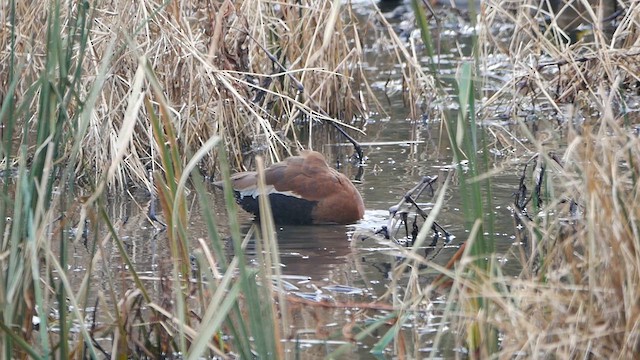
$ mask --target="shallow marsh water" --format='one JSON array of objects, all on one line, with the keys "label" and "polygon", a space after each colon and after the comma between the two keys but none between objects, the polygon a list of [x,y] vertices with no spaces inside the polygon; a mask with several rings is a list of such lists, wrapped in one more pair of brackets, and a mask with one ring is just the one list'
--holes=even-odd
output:
[{"label": "shallow marsh water", "polygon": [[[345,304],[376,301],[392,286],[403,287],[408,282],[409,273],[392,281],[389,274],[399,259],[395,245],[382,238],[359,236],[373,233],[387,223],[390,207],[394,205],[424,176],[439,176],[436,192],[444,180],[452,171],[452,154],[440,119],[428,119],[410,120],[401,92],[402,80],[390,61],[377,53],[376,43],[368,47],[369,54],[366,68],[388,115],[373,114],[363,127],[367,134],[359,137],[367,160],[362,178],[356,185],[364,199],[366,210],[364,219],[357,224],[345,226],[276,227],[283,275],[290,286],[289,293],[302,299],[314,301],[327,300]],[[300,351],[304,359],[323,358],[338,349],[344,350],[338,358],[372,358],[371,349],[389,328],[384,327],[353,346],[345,339],[344,330],[350,328],[357,309],[331,309],[307,304],[289,307],[296,341],[289,341],[286,349],[293,359]],[[496,158],[494,165],[498,168],[504,167],[493,179],[496,250],[497,254],[509,254],[514,247],[513,222],[508,206],[512,204],[519,180],[518,160],[511,160],[505,165],[502,158]],[[441,316],[445,299],[443,295],[429,299],[428,309],[416,315],[415,328],[406,329],[411,359],[431,356],[447,358],[465,353],[449,339],[442,340],[437,348],[433,348],[432,343],[442,323]],[[431,260],[443,266],[467,237],[459,189],[455,179],[445,195],[445,204],[436,221],[455,237]],[[348,161],[355,151],[337,134],[327,134],[318,129],[313,141],[314,149],[323,152],[331,165],[339,167],[352,180],[358,169]],[[453,80],[459,58],[452,51],[441,57],[442,74],[448,74],[449,82]],[[520,267],[512,257],[498,255],[503,259],[503,272],[516,275]],[[220,193],[213,193],[220,215],[224,216],[224,204]],[[424,194],[419,202],[428,210],[435,197]],[[374,319],[386,315],[386,311],[370,311],[364,318]],[[450,33],[443,41],[458,42],[458,36]],[[393,356],[393,348],[387,347],[382,357]],[[455,101],[452,96],[451,103],[434,105],[455,108]],[[364,326],[363,317],[359,317],[354,327]],[[433,276],[420,280],[424,286],[433,280]],[[245,230],[251,225],[251,217],[246,217]],[[251,244],[247,254],[254,255]]]},{"label": "shallow marsh water", "polygon": [[[345,226],[278,227],[277,234],[283,273],[291,283],[297,287],[292,293],[308,299],[324,300],[328,299],[346,303],[374,301],[384,294],[392,284],[390,272],[399,259],[394,244],[379,237],[360,237],[360,233],[371,234],[387,223],[389,207],[394,205],[425,175],[438,175],[441,181],[446,178],[451,159],[448,149],[439,147],[437,139],[431,139],[431,134],[439,131],[439,124],[420,125],[420,132],[425,140],[417,144],[407,145],[373,145],[364,147],[365,153],[368,158],[364,175],[361,183],[356,184],[364,199],[366,210],[364,219],[357,224]],[[513,223],[507,206],[513,202],[513,195],[518,185],[518,174],[513,170],[507,170],[494,182],[497,250],[498,254],[508,252],[514,243],[512,236]],[[441,265],[445,264],[466,238],[467,233],[464,227],[464,216],[457,186],[453,185],[447,191],[445,204],[436,221],[455,237],[433,260]],[[373,122],[368,125],[368,133],[379,132],[378,142],[402,141],[413,131],[414,125],[403,118],[401,100],[392,111],[393,120]],[[431,350],[429,343],[432,339],[439,324],[438,304],[442,306],[444,298],[432,298],[433,311],[429,313],[429,321],[419,321],[423,329],[416,329],[421,336],[416,345],[416,357],[428,356]],[[326,324],[332,324],[326,331],[341,339],[341,328],[349,322],[353,310],[338,309],[333,311],[321,310],[322,314],[313,318],[322,318]],[[337,343],[322,344],[323,335],[311,330],[307,335],[305,358],[313,352],[321,358],[337,348]],[[351,350],[363,358],[367,358],[371,347],[384,334],[386,328]],[[327,146],[322,151],[332,157],[332,163],[336,162],[335,156],[346,157],[353,150]],[[505,263],[505,272],[514,274],[519,266],[513,261]],[[450,357],[454,348],[436,349],[436,355]],[[346,294],[331,290],[339,285],[352,290],[354,294]],[[422,196],[421,204],[428,208],[434,198]],[[300,329],[306,328],[305,317],[301,316],[295,324]],[[405,285],[409,277],[407,273],[395,286]],[[420,281],[426,286],[432,277]],[[346,169],[344,173],[353,174],[355,169]],[[311,313],[320,309],[305,309]]]},{"label": "shallow marsh water", "polygon": [[[367,211],[363,220],[351,226],[299,226],[277,227],[277,235],[284,278],[291,286],[287,291],[303,300],[333,300],[344,303],[371,302],[385,294],[390,286],[402,287],[408,279],[389,279],[390,272],[399,257],[390,241],[370,237],[364,238],[353,234],[372,233],[387,223],[389,207],[396,204],[424,175],[439,175],[438,191],[443,180],[449,175],[452,156],[440,119],[410,120],[400,91],[402,82],[391,61],[376,53],[375,44],[369,44],[367,69],[389,116],[374,113],[363,127],[367,134],[359,137],[367,159],[362,181],[356,184],[363,197]],[[364,326],[362,320],[352,325],[355,309],[315,307],[303,304],[291,304],[289,309],[294,337],[285,346],[292,359],[296,353],[304,359],[323,358],[337,349],[344,350],[339,357],[358,358],[372,358],[371,349],[388,328],[382,328],[352,346],[343,334],[352,326]],[[162,295],[172,268],[166,234],[147,222],[148,202],[136,202],[127,197],[113,198],[110,206],[112,218],[126,220],[122,235],[137,272],[152,284],[158,296]],[[445,338],[436,349],[432,348],[432,341],[441,324],[441,307],[445,299],[441,296],[430,300],[429,307],[416,322],[421,328],[408,329],[411,357],[419,358],[432,355],[448,358],[463,351]],[[514,243],[512,220],[508,209],[518,185],[519,174],[515,167],[508,166],[492,179],[496,221],[496,253],[507,254]],[[447,191],[445,204],[436,221],[455,237],[432,261],[444,265],[467,237],[460,195],[455,180]],[[317,138],[333,139],[333,143],[314,141],[315,149],[324,153],[332,165],[340,164],[341,171],[353,179],[357,169],[347,161],[354,149],[334,134],[321,134]],[[113,243],[105,242],[105,268],[95,271],[98,276],[103,275],[105,292],[109,283],[118,285],[129,281],[129,274]],[[190,216],[192,238],[206,238],[206,228],[194,203]],[[72,271],[81,281],[88,250],[77,243],[74,247],[75,264]],[[211,189],[211,199],[220,224],[224,229],[226,212],[222,194]],[[454,74],[458,57],[448,50],[440,57],[443,74]],[[505,273],[517,274],[518,266],[515,261],[505,261]],[[253,220],[246,214],[242,214],[243,231],[247,232]],[[443,43],[459,41],[457,33],[443,34]],[[427,209],[434,198],[423,195],[420,201]],[[388,313],[384,311],[369,312],[372,319]],[[251,242],[246,252],[250,256],[255,255]],[[382,357],[393,355],[389,346]],[[423,285],[433,279],[424,279]],[[445,107],[453,104],[437,104]],[[368,10],[361,8],[363,15]]]},{"label": "shallow marsh water", "polygon": [[[389,207],[396,204],[423,176],[438,175],[440,186],[451,170],[452,155],[440,119],[410,120],[401,92],[402,81],[397,72],[376,50],[375,39],[370,39],[368,72],[389,117],[377,113],[365,122],[366,135],[357,139],[362,142],[367,160],[362,181],[356,184],[364,199],[366,210],[364,220],[349,226],[278,227],[277,234],[283,273],[287,282],[296,287],[289,290],[292,294],[308,300],[325,300],[347,303],[372,302],[383,296],[391,286],[403,287],[408,282],[409,273],[391,281],[390,272],[399,259],[394,245],[380,238],[360,237],[361,233],[371,234],[387,223]],[[354,345],[345,340],[344,331],[351,328],[356,309],[329,309],[318,306],[303,305],[290,308],[296,341],[288,344],[287,351],[292,357],[301,351],[304,359],[323,358],[337,349],[343,350],[338,358],[373,358],[370,350],[389,328],[385,326]],[[446,337],[433,349],[433,341],[442,324],[442,312],[445,299],[443,295],[430,299],[426,311],[416,315],[415,327],[406,331],[405,341],[410,344],[408,358],[421,358],[431,356],[446,358],[465,354],[463,350]],[[518,187],[519,173],[515,165],[520,161],[511,161],[493,179],[496,250],[497,254],[508,254],[514,248],[513,223],[508,206],[512,203]],[[432,261],[444,265],[467,237],[460,193],[455,182],[447,191],[445,204],[436,221],[455,237]],[[338,136],[328,136],[335,142],[314,148],[326,154],[331,165],[341,164],[341,170],[352,179],[357,170],[348,161],[354,150]],[[447,73],[451,82],[460,57],[448,49],[470,47],[468,37],[460,41],[459,33],[451,32],[442,36],[445,55],[441,56],[442,75]],[[519,270],[517,261],[501,255],[504,273],[516,275]],[[383,353],[375,358],[386,358],[396,355],[389,345]],[[385,311],[369,311],[365,317],[378,318],[386,315]],[[420,202],[428,209],[433,197],[423,196]],[[503,168],[502,159],[496,159],[495,166]],[[432,277],[421,280],[423,286],[432,281]],[[435,104],[455,108],[453,97],[450,104]],[[362,316],[354,327],[363,326]],[[443,328],[452,331],[444,324]]]}]

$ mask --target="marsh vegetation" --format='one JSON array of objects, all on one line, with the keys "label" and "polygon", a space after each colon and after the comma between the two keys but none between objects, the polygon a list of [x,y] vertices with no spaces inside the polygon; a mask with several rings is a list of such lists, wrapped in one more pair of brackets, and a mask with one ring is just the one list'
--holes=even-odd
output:
[{"label": "marsh vegetation", "polygon": [[[5,0],[0,9],[0,106],[3,197],[0,201],[0,350],[5,358],[286,358],[339,357],[352,352],[408,358],[451,356],[478,358],[631,358],[640,351],[640,220],[639,193],[640,2],[489,1],[467,4],[395,3],[395,10],[379,10],[390,3],[232,1],[44,2]],[[351,178],[363,168],[353,160],[351,147],[334,125],[356,138],[370,155],[358,187],[366,201],[365,221],[350,227],[276,228],[267,215],[257,224],[239,213],[231,191],[214,193],[211,183],[243,169],[260,169],[305,147],[328,153]],[[325,250],[317,263],[318,277],[332,280],[323,286],[295,276],[296,251],[285,251],[291,235],[301,247],[321,241]],[[438,175],[438,183],[413,206],[404,194],[426,175]],[[362,268],[365,262],[385,275],[372,280]],[[393,223],[388,239],[378,230]],[[401,200],[403,211],[386,211]],[[333,266],[337,258],[351,266]],[[394,173],[393,181],[376,174]]]}]

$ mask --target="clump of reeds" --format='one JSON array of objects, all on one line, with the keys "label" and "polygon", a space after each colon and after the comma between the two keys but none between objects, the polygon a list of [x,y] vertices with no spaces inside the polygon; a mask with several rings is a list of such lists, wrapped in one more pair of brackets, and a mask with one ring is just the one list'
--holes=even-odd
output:
[{"label": "clump of reeds", "polygon": [[[591,29],[578,33],[571,20],[558,18],[572,12],[553,2],[546,6],[531,2],[521,3],[489,1],[480,9],[476,64],[463,63],[458,70],[457,81],[459,112],[444,122],[454,154],[454,164],[468,161],[466,168],[458,166],[468,236],[462,258],[453,271],[428,261],[419,251],[440,208],[447,181],[416,241],[416,248],[405,250],[406,259],[395,269],[395,275],[410,271],[410,283],[401,290],[391,286],[390,293],[396,305],[396,325],[401,326],[411,319],[419,326],[415,319],[434,292],[443,290],[442,276],[429,286],[420,283],[420,277],[436,270],[452,279],[443,321],[433,347],[438,349],[446,338],[467,349],[471,358],[556,358],[592,357],[599,358],[632,358],[640,350],[639,325],[640,238],[637,227],[640,211],[637,206],[640,147],[633,116],[626,107],[636,96],[633,91],[640,72],[636,61],[639,6],[635,2],[618,3],[619,13],[611,14],[611,3],[599,8],[595,2],[573,2]],[[521,261],[523,271],[517,278],[504,274],[494,251],[490,161],[487,155],[496,142],[486,136],[502,132],[507,143],[518,144],[518,155],[530,150],[531,160],[524,165],[519,189],[514,189],[514,253],[505,256]],[[503,64],[492,63],[492,69],[507,75],[507,81],[494,88],[489,98],[478,104],[478,84],[489,85],[492,80],[484,66],[488,59],[503,59]],[[504,109],[508,103],[508,114],[517,126],[514,130],[488,125],[486,133],[477,126],[485,119],[493,119],[495,109]],[[424,41],[430,41],[429,30],[418,8],[417,14]],[[399,352],[403,346],[395,326],[386,335],[395,334],[395,346]],[[547,107],[555,110],[552,122],[548,113],[538,109]],[[392,336],[382,336],[388,345]],[[614,19],[613,27],[604,26]],[[421,271],[426,264],[431,270]],[[527,137],[524,143],[517,136]]]},{"label": "clump of reeds", "polygon": [[[114,140],[129,115],[134,118],[134,135],[126,146],[127,160],[119,164],[109,179],[110,184],[147,183],[147,170],[157,164],[157,146],[152,143],[148,109],[129,102],[136,70],[141,66],[152,70],[167,99],[167,106],[181,146],[196,149],[213,136],[220,136],[229,149],[233,167],[242,167],[242,161],[248,154],[265,153],[273,159],[282,155],[284,148],[297,146],[299,140],[295,125],[301,122],[344,121],[348,124],[357,116],[367,116],[369,91],[361,66],[362,50],[358,33],[358,24],[348,5],[327,1],[297,2],[279,2],[227,1],[219,3],[147,1],[140,3],[117,1],[107,4],[90,4],[73,2],[59,8],[59,14],[65,20],[59,29],[47,29],[47,17],[52,11],[52,4],[15,2],[5,11],[0,44],[3,50],[0,77],[4,97],[15,97],[16,102],[34,114],[38,103],[27,103],[30,85],[39,78],[45,67],[48,36],[59,36],[64,43],[82,35],[85,41],[76,48],[68,50],[78,61],[67,69],[61,69],[59,76],[79,75],[74,81],[75,100],[64,111],[71,114],[82,110],[84,98],[96,82],[100,63],[106,58],[110,58],[92,110],[77,166],[79,175],[91,176],[90,183],[105,172],[106,166],[120,150]],[[50,30],[62,31],[74,21],[84,22],[83,33],[55,33]],[[208,172],[215,170],[215,157],[206,156],[200,166]],[[151,97],[146,84],[142,90],[143,97]],[[16,80],[15,87],[5,93],[12,79]],[[19,119],[20,126],[30,124],[24,119]],[[152,99],[153,106],[158,106],[158,99]]]},{"label": "clump of reeds", "polygon": [[[633,58],[637,56],[638,3],[622,3],[614,28],[606,32],[604,8],[579,2],[593,28],[585,34],[575,34],[575,29],[552,11],[533,3],[513,9],[508,2],[489,2],[481,15],[483,30],[479,36],[483,54],[506,54],[505,68],[513,69],[509,83],[498,90],[483,106],[482,118],[490,118],[491,104],[512,103],[511,117],[519,124],[519,129],[529,140],[536,155],[525,172],[513,206],[519,250],[512,256],[522,260],[523,271],[517,279],[504,275],[491,253],[467,251],[475,262],[463,261],[455,274],[449,273],[455,280],[450,299],[461,313],[451,316],[466,336],[462,343],[476,356],[524,357],[528,358],[559,357],[631,358],[638,352],[640,344],[637,331],[640,320],[638,293],[640,266],[640,238],[636,227],[640,214],[637,205],[640,144],[626,105],[635,96],[631,90],[637,81],[639,70]],[[549,147],[558,144],[538,137],[537,128],[553,128],[550,133],[567,147]],[[556,108],[556,120],[552,122],[541,116],[537,106]],[[512,37],[500,38],[491,30],[499,26],[510,26],[514,29]],[[475,218],[481,230],[491,225],[491,220],[479,213]],[[472,232],[468,241],[476,242],[484,240]],[[487,206],[488,196],[474,207]],[[475,194],[473,187],[478,180],[465,185]],[[546,23],[542,18],[543,13],[549,15]],[[472,163],[478,158],[467,154]],[[530,114],[537,117],[532,125]],[[477,262],[487,256],[488,262]]]},{"label": "clump of reeds", "polygon": [[[484,55],[505,55],[504,71],[513,71],[509,82],[502,84],[485,106],[503,102],[510,97],[514,116],[523,110],[549,103],[557,107],[567,103],[584,104],[577,109],[588,114],[588,104],[596,100],[601,85],[616,95],[613,100],[624,108],[625,92],[636,84],[640,69],[635,59],[638,55],[638,19],[640,8],[636,2],[594,1],[551,1],[515,3],[493,0],[488,2],[481,13],[480,20],[483,27],[479,34],[482,46],[479,50]],[[499,71],[500,67],[494,64],[493,69]],[[509,30],[499,32],[495,29]]]},{"label": "clump of reeds", "polygon": [[[632,358],[640,349],[640,341],[637,330],[640,320],[638,285],[640,280],[640,238],[637,227],[640,211],[637,206],[640,142],[637,135],[620,125],[619,119],[604,116],[597,127],[585,127],[581,136],[576,134],[561,157],[553,157],[541,152],[537,170],[527,174],[529,205],[514,213],[523,227],[518,230],[521,252],[515,251],[514,258],[523,260],[523,271],[518,278],[507,277],[495,270],[488,275],[476,280],[458,272],[458,285],[453,301],[458,301],[463,309],[469,310],[480,298],[485,302],[482,315],[466,312],[460,320],[487,324],[501,334],[500,353],[505,357],[518,356],[537,358],[553,356],[561,357]],[[536,185],[540,185],[540,203],[536,204]]]}]

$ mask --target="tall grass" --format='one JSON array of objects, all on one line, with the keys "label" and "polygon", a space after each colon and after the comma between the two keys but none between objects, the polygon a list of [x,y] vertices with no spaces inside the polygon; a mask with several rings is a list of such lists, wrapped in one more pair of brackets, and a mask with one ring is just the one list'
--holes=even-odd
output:
[{"label": "tall grass", "polygon": [[[464,343],[473,357],[556,357],[633,358],[639,349],[637,299],[639,264],[638,212],[635,200],[638,196],[637,177],[638,139],[632,126],[636,121],[624,107],[636,97],[629,90],[638,79],[639,69],[627,61],[637,53],[638,8],[636,3],[622,3],[623,10],[612,32],[607,34],[602,10],[584,1],[586,19],[593,24],[590,32],[574,36],[572,28],[560,26],[567,23],[532,2],[514,10],[508,2],[490,1],[480,16],[481,59],[503,53],[508,60],[504,71],[512,74],[508,84],[502,86],[479,108],[466,100],[475,79],[490,80],[474,75],[469,64],[463,64],[459,71],[460,114],[457,121],[449,120],[449,137],[457,157],[470,160],[468,173],[460,171],[463,190],[479,227],[472,227],[466,252],[475,262],[463,259],[455,272],[443,271],[455,280],[448,299],[450,311],[446,317],[466,335]],[[490,118],[494,104],[511,103],[512,118],[520,126],[512,133],[525,135],[536,156],[527,165],[521,188],[513,190],[522,202],[514,204],[515,232],[524,250],[510,255],[522,260],[523,272],[516,278],[502,275],[487,247],[475,252],[472,245],[492,243],[482,241],[482,233],[491,234],[492,219],[481,214],[491,214],[490,191],[480,191],[479,183],[492,175],[484,165],[490,148],[473,133],[473,123],[459,121],[478,113]],[[538,117],[533,125],[518,115],[524,110],[540,116],[536,107],[547,103],[557,110],[557,123]],[[547,133],[536,130],[550,127],[554,138],[567,143],[567,147],[553,148]],[[507,39],[497,36],[492,28],[512,26],[514,35]],[[477,262],[486,258],[489,271],[481,272]],[[498,127],[493,133],[513,135]],[[542,15],[551,15],[551,20],[544,24]],[[498,330],[499,341],[491,329]],[[584,122],[576,121],[582,115]]]},{"label": "tall grass", "polygon": [[[273,225],[265,221],[242,237],[231,192],[226,195],[233,254],[229,254],[216,217],[209,208],[202,172],[218,172],[227,180],[232,168],[241,168],[248,155],[265,154],[268,160],[277,159],[290,144],[298,145],[296,122],[335,121],[339,116],[349,120],[370,110],[364,103],[369,90],[360,67],[361,48],[347,46],[358,34],[351,8],[338,2],[226,2],[219,4],[195,2],[113,2],[109,4],[53,1],[43,3],[7,1],[3,20],[0,84],[2,135],[3,198],[0,202],[1,266],[0,278],[1,350],[3,357],[63,358],[148,356],[227,357],[229,353],[242,357],[283,358],[282,339],[289,337],[285,302],[280,295],[277,308],[273,293],[282,294],[278,273],[278,254]],[[123,233],[128,225],[109,216],[107,194],[133,184],[146,188],[158,201],[167,229],[159,235],[170,254],[170,269],[157,283],[143,276],[131,258]],[[190,233],[188,195],[192,189],[208,228],[208,238],[195,241]],[[77,289],[70,281],[71,246],[85,245],[89,264]],[[128,279],[119,283],[107,262],[108,248],[114,248]],[[266,254],[252,267],[243,253],[248,241],[253,239]],[[273,64],[276,60],[287,68],[284,72]]]},{"label": "tall grass", "polygon": [[[483,20],[488,27],[499,18],[515,27],[520,44],[511,43],[511,65],[517,75],[510,80],[520,84],[519,94],[508,91],[519,86],[506,85],[490,99],[510,99],[512,106],[526,102],[534,104],[547,103],[558,109],[559,122],[550,124],[540,117],[535,127],[520,122],[522,132],[529,138],[538,155],[536,171],[527,173],[529,205],[513,214],[522,221],[524,229],[514,230],[531,250],[519,279],[495,277],[490,280],[497,285],[481,287],[485,298],[492,298],[492,313],[486,320],[502,332],[501,354],[525,354],[529,357],[557,356],[562,357],[630,358],[638,349],[637,336],[633,330],[639,323],[637,312],[627,299],[636,298],[639,238],[635,227],[638,217],[637,209],[632,204],[637,195],[637,172],[638,140],[630,125],[636,121],[630,118],[625,105],[634,95],[626,89],[638,79],[639,69],[626,61],[637,52],[638,6],[634,3],[618,3],[621,12],[614,26],[603,20],[611,13],[611,2],[581,2],[577,9],[583,9],[583,22],[592,24],[589,32],[575,35],[560,11],[549,11],[551,18],[544,26],[540,19],[548,11],[541,7],[539,12],[517,12],[517,17],[507,16],[502,2],[490,2]],[[552,148],[535,128],[555,127],[564,134],[567,148]],[[485,51],[500,51],[506,48],[493,42]],[[581,115],[585,116],[585,122],[574,121]],[[530,67],[532,58],[538,66]],[[489,44],[495,38],[485,37]]]},{"label": "tall grass", "polygon": [[[47,330],[50,326],[47,319],[52,302],[62,309],[72,308],[71,314],[61,310],[57,326],[60,330],[59,353],[61,357],[69,357],[69,315],[83,324],[79,306],[73,293],[66,276],[68,236],[66,210],[77,202],[68,195],[75,183],[73,165],[86,128],[82,122],[84,109],[76,110],[81,72],[76,69],[82,68],[83,58],[74,56],[73,48],[86,46],[89,27],[87,10],[82,8],[63,30],[60,20],[60,3],[52,3],[48,9],[44,63],[38,78],[31,84],[22,83],[19,75],[25,68],[16,51],[17,47],[14,41],[19,35],[15,25],[17,15],[16,4],[10,2],[11,36],[7,39],[14,45],[8,55],[9,85],[0,115],[4,125],[2,155],[4,162],[4,197],[0,208],[3,237],[2,250],[4,254],[1,279],[2,327],[7,336],[3,337],[2,352],[8,359],[22,353],[36,357],[50,354],[51,346]],[[87,352],[95,356],[86,327],[82,326],[79,333],[87,344]],[[34,318],[38,318],[42,330],[32,344]],[[47,282],[54,294],[43,290],[42,281]],[[10,176],[17,160],[17,177]],[[88,95],[85,99],[89,107],[94,99]],[[53,255],[55,245],[59,246],[59,257]],[[19,87],[27,85],[25,93],[18,93]],[[53,209],[64,215],[55,218]],[[102,73],[94,84],[99,87]],[[64,146],[72,147],[73,151],[65,151]],[[37,111],[33,111],[31,104],[37,104]],[[33,134],[31,124],[36,123]],[[15,134],[19,140],[16,147]]]},{"label": "tall grass", "polygon": [[[622,10],[613,29],[602,21],[608,15],[594,2],[579,2],[585,22],[593,24],[589,31],[576,33],[567,20],[558,18],[558,7],[551,10],[532,2],[516,5],[501,1],[488,1],[478,14],[479,33],[472,63],[461,63],[456,80],[459,110],[454,116],[444,116],[460,184],[468,233],[464,255],[454,271],[431,263],[414,249],[404,250],[406,258],[396,269],[397,276],[410,269],[409,282],[399,295],[394,282],[390,288],[396,311],[393,315],[400,326],[408,321],[405,314],[418,314],[426,299],[443,287],[438,283],[426,286],[419,281],[420,276],[435,270],[454,280],[448,293],[444,319],[433,347],[438,349],[448,334],[474,358],[575,358],[633,358],[640,348],[637,330],[640,319],[637,309],[639,264],[638,209],[638,157],[637,116],[628,111],[627,104],[638,100],[634,90],[640,70],[631,59],[637,55],[638,7],[636,3],[620,3]],[[491,179],[496,170],[490,170],[488,153],[501,144],[514,153],[532,160],[522,162],[523,176],[513,207],[515,244],[514,253],[501,255],[522,261],[522,273],[516,278],[503,274],[494,252]],[[413,4],[427,54],[434,50],[431,25],[417,3]],[[507,60],[496,70],[508,75],[507,83],[495,84],[487,70],[487,60],[500,57]],[[495,109],[506,109],[516,127],[509,128],[482,120],[495,118]],[[402,336],[394,325],[378,344],[394,342],[397,353],[403,353]],[[420,247],[431,228],[432,222],[427,218],[415,244]],[[552,122],[540,108],[545,106],[556,110]],[[478,89],[495,88],[483,101]],[[501,36],[497,28],[513,29],[511,37]],[[437,216],[439,207],[437,202],[429,217]],[[489,134],[496,134],[498,142],[484,138]],[[421,265],[428,265],[432,270],[420,272]],[[568,146],[552,147],[564,141]]]},{"label": "tall grass", "polygon": [[[52,10],[46,3],[12,2],[18,21],[13,23],[13,36],[6,30],[0,39],[4,49],[14,49],[12,57],[5,52],[3,66],[14,66],[13,71],[3,71],[1,82],[9,84],[14,80],[14,95],[21,98],[46,67],[47,36],[57,36],[75,21],[83,22],[82,32],[70,33],[72,41],[84,36],[77,48],[68,48],[62,56],[73,56],[74,67],[60,67],[60,76],[73,76],[72,87],[79,96],[85,96],[95,79],[97,67],[106,56],[113,58],[88,121],[82,149],[75,164],[79,173],[91,182],[105,170],[105,165],[118,153],[114,142],[128,106],[127,99],[140,55],[145,55],[157,76],[160,87],[165,91],[179,143],[196,149],[212,136],[220,136],[228,147],[233,168],[243,168],[243,160],[247,155],[264,154],[272,161],[283,155],[283,149],[300,142],[295,124],[308,121],[309,129],[325,120],[350,123],[356,116],[368,116],[370,91],[361,64],[362,50],[357,20],[347,4],[326,1],[294,2],[245,1],[210,4],[194,1],[166,2],[149,0],[139,3],[117,1],[109,4],[73,2],[60,8],[61,26],[47,29],[45,20]],[[139,113],[127,160],[119,163],[107,184],[123,187],[134,184],[149,186],[146,167],[156,160],[147,129],[151,127],[146,110]],[[216,154],[208,154],[199,165],[209,173],[217,171]],[[75,103],[69,112],[81,109],[83,103]],[[22,103],[33,112],[35,104]],[[275,65],[276,61],[285,66],[286,72]]]}]

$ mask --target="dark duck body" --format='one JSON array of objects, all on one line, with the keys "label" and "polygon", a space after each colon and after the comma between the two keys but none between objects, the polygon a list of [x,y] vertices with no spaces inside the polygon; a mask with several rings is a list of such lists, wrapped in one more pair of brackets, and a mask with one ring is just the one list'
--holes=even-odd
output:
[{"label": "dark duck body", "polygon": [[[314,224],[349,224],[360,220],[364,214],[364,205],[361,195],[348,178],[334,169],[329,167],[323,155],[314,151],[303,151],[300,155],[290,157],[265,169],[266,190],[269,196],[273,217],[276,224],[295,224],[299,225]],[[237,202],[243,209],[259,218],[259,202],[260,191],[258,187],[258,175],[255,171],[236,173],[231,177],[231,181]],[[220,188],[224,184],[219,181],[214,184]]]}]

